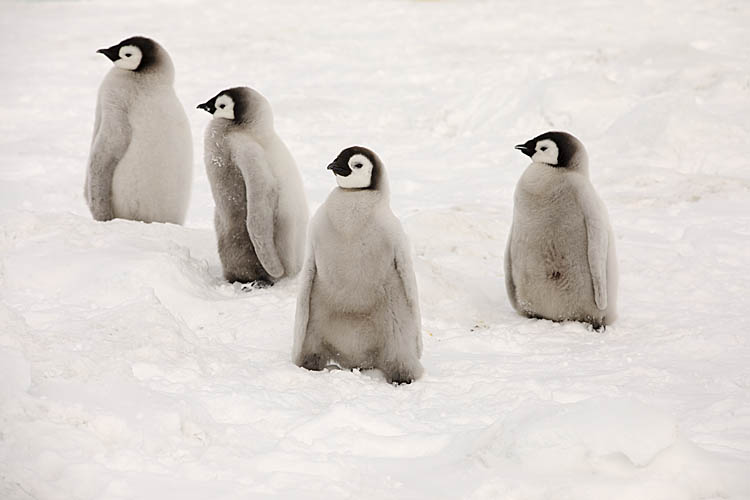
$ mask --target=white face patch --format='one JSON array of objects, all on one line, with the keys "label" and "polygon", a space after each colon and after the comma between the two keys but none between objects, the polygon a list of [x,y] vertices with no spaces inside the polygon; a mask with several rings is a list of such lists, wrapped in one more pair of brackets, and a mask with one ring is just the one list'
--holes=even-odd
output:
[{"label": "white face patch", "polygon": [[536,143],[535,152],[531,157],[534,162],[544,163],[551,165],[557,165],[558,161],[558,148],[555,142],[550,139],[544,139]]},{"label": "white face patch", "polygon": [[120,48],[118,54],[120,59],[114,61],[114,65],[119,68],[132,71],[138,68],[142,59],[142,53],[140,49],[133,45],[128,45]]},{"label": "white face patch", "polygon": [[230,120],[234,120],[235,116],[234,111],[234,101],[229,95],[223,94],[216,100],[215,105],[214,117],[225,118]]},{"label": "white face patch", "polygon": [[367,157],[361,154],[355,154],[349,158],[348,165],[352,172],[347,176],[341,176],[336,174],[335,178],[339,186],[343,188],[353,189],[358,188],[366,188],[370,186],[371,182],[371,177],[373,169],[373,165]]}]

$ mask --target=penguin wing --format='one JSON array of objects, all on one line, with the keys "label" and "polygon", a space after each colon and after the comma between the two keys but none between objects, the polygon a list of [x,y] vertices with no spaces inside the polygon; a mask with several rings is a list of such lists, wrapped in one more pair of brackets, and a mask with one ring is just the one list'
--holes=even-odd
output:
[{"label": "penguin wing", "polygon": [[316,273],[316,268],[314,252],[312,244],[308,244],[306,258],[298,278],[299,287],[297,300],[294,329],[294,337],[292,351],[292,360],[296,365],[301,366],[302,362],[301,353],[304,342],[306,336],[309,317],[310,298],[312,287]]},{"label": "penguin wing", "polygon": [[587,237],[587,256],[593,285],[594,297],[598,309],[605,310],[608,304],[607,285],[607,268],[609,237],[609,224],[605,207],[590,185],[581,191],[579,201],[583,211]]},{"label": "penguin wing", "polygon": [[94,129],[92,137],[92,146],[94,142],[101,126],[101,104],[98,99],[97,102],[95,112],[95,116]]},{"label": "penguin wing", "polygon": [[513,232],[513,227],[511,224],[511,227],[508,238],[504,258],[504,267],[506,291],[509,301],[514,309],[518,310],[518,306],[515,286],[512,274],[512,263],[511,244]]},{"label": "penguin wing", "polygon": [[284,269],[275,246],[274,237],[275,223],[278,201],[278,192],[275,180],[272,174],[263,148],[253,141],[243,137],[243,141],[234,141],[233,154],[236,165],[243,177],[247,195],[247,213],[246,226],[257,256],[265,271],[274,278],[280,278],[284,273]]},{"label": "penguin wing", "polygon": [[[100,127],[101,123],[101,104],[97,98],[97,102],[95,112],[95,117],[94,128],[92,136],[90,148],[92,148]],[[90,169],[87,168],[84,190],[84,197],[88,204],[89,196],[89,185]]]},{"label": "penguin wing", "polygon": [[118,106],[110,106],[103,112],[101,106],[97,103],[95,126],[88,163],[85,191],[86,201],[95,220],[104,221],[114,219],[111,193],[113,176],[116,167],[125,154],[131,141],[131,129],[125,108]]},{"label": "penguin wing", "polygon": [[417,354],[421,357],[422,350],[421,317],[417,284],[411,256],[409,251],[410,247],[406,236],[398,221],[399,227],[399,239],[395,246],[394,266],[399,276],[407,304],[408,309],[417,328]]}]

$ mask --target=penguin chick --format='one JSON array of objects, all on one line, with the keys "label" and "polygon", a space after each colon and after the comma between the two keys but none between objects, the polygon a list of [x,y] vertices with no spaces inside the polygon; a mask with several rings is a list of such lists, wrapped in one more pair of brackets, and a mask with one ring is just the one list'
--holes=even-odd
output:
[{"label": "penguin chick", "polygon": [[160,44],[148,38],[138,36],[127,39],[111,47],[97,51],[115,63],[100,85],[97,100],[94,129],[87,169],[84,196],[94,219],[101,221],[119,218],[149,222],[165,222],[183,224],[188,207],[192,178],[192,137],[186,114],[174,91],[174,66],[167,52]]},{"label": "penguin chick", "polygon": [[229,281],[265,283],[287,276],[296,276],[302,265],[309,212],[300,174],[293,157],[275,132],[271,108],[267,100],[255,90],[245,87],[235,87],[223,91],[197,107],[212,114],[213,118],[205,130],[204,160],[216,207],[214,218],[219,254],[222,264],[224,277]]},{"label": "penguin chick", "polygon": [[614,237],[608,219],[607,211],[589,179],[587,153],[582,143],[575,137],[565,132],[548,132],[515,147],[533,160],[519,180],[515,190],[513,221],[505,252],[505,277],[507,293],[512,306],[521,314],[531,317],[562,321],[572,320],[590,323],[596,330],[612,323],[616,317],[617,283],[618,279]]},{"label": "penguin chick", "polygon": [[307,254],[301,277],[296,313],[292,362],[310,370],[321,370],[331,361],[345,368],[380,369],[390,383],[409,383],[422,375],[423,369],[419,360],[422,350],[421,321],[416,281],[406,237],[399,221],[389,207],[389,189],[385,169],[377,155],[369,149],[355,146],[343,150],[328,167],[334,174],[338,185],[313,217],[310,228]]}]

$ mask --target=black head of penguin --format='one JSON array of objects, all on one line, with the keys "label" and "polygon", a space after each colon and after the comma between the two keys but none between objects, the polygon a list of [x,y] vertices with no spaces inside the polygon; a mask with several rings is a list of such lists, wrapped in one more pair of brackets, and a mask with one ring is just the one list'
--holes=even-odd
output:
[{"label": "black head of penguin", "polygon": [[[247,92],[250,90],[245,87],[233,87],[220,92],[209,100],[197,106],[197,109],[202,109],[213,115],[217,110],[217,100],[223,96],[227,96],[233,101],[233,110],[234,116],[233,121],[236,123],[250,122],[253,118],[249,112],[249,101]],[[224,104],[218,104],[223,108]]]},{"label": "black head of penguin", "polygon": [[327,167],[328,170],[332,170],[335,174],[344,177],[348,177],[352,172],[350,165],[350,159],[356,155],[361,155],[368,159],[373,166],[370,178],[370,183],[367,187],[359,188],[360,189],[379,190],[382,176],[382,164],[380,158],[372,150],[359,146],[353,146],[342,150],[336,158]]},{"label": "black head of penguin", "polygon": [[566,132],[558,131],[551,131],[542,134],[522,144],[514,147],[531,158],[537,153],[546,151],[546,145],[539,145],[539,143],[548,140],[553,142],[557,148],[558,152],[556,162],[552,163],[542,162],[556,168],[566,168],[575,166],[573,160],[582,147],[581,142],[574,136]]},{"label": "black head of penguin", "polygon": [[121,60],[120,49],[124,47],[133,46],[137,47],[140,51],[142,56],[140,63],[133,71],[139,72],[146,71],[154,67],[158,62],[158,52],[159,46],[154,40],[140,36],[135,36],[124,40],[117,44],[107,48],[97,50],[97,53],[103,54],[113,62]]}]

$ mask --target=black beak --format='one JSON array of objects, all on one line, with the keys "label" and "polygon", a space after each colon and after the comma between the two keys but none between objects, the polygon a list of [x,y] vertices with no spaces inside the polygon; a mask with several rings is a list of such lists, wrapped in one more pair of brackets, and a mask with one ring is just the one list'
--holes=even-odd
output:
[{"label": "black beak", "polygon": [[530,157],[532,157],[535,152],[533,148],[530,145],[526,144],[522,144],[520,145],[516,145],[514,148],[520,151],[526,155]]},{"label": "black beak", "polygon": [[351,169],[346,165],[342,165],[336,162],[334,162],[328,165],[327,170],[331,170],[337,175],[346,177],[351,174]]},{"label": "black beak", "polygon": [[113,62],[119,59],[119,54],[117,49],[117,45],[112,47],[97,50],[96,52],[104,55],[110,59]]},{"label": "black beak", "polygon": [[216,107],[214,105],[214,100],[212,99],[196,106],[196,109],[202,109],[202,110],[212,114],[216,111]]}]

